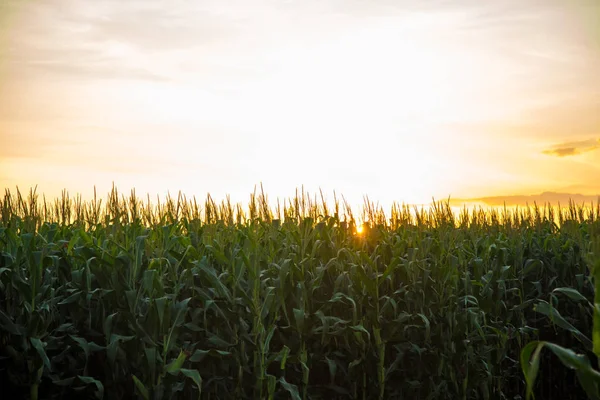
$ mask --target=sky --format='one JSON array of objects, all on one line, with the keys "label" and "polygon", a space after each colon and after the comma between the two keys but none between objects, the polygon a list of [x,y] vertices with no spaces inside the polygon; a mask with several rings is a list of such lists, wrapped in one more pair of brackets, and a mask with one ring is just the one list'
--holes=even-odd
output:
[{"label": "sky", "polygon": [[114,184],[124,193],[135,187],[137,194],[182,193],[243,201],[261,183],[271,198],[293,196],[297,188],[342,194],[351,202],[361,201],[364,195],[385,205],[391,202],[424,203],[435,199],[532,194],[547,191],[600,194],[600,4],[597,0],[515,0],[489,1],[461,0],[304,0],[300,1],[250,0],[92,1],[70,0],[1,0],[0,5],[0,188],[33,188],[52,197],[63,189],[89,197],[95,187],[103,194]]}]

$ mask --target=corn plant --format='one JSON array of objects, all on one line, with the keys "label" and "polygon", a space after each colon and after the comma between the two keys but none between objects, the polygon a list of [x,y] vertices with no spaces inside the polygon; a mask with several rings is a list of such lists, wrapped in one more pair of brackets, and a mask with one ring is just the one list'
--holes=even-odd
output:
[{"label": "corn plant", "polygon": [[[290,398],[295,399],[508,399],[526,395],[534,375],[523,375],[519,358],[525,350],[541,359],[538,343],[568,343],[593,351],[595,337],[586,330],[595,315],[582,299],[592,297],[595,266],[587,257],[592,228],[598,220],[600,209],[592,206],[540,207],[495,210],[465,209],[455,214],[448,203],[434,203],[427,209],[394,204],[389,215],[366,198],[364,208],[354,213],[343,197],[329,205],[322,192],[317,197],[301,191],[272,208],[262,188],[251,195],[247,206],[208,198],[203,202],[180,195],[155,200],[138,198],[134,190],[125,197],[114,188],[103,200],[95,196],[89,203],[66,193],[51,202],[31,191],[27,195],[7,190],[0,204],[0,385],[16,398],[47,399],[71,398],[158,399]],[[540,390],[544,398],[578,396],[556,385],[570,373],[549,361]]]},{"label": "corn plant", "polygon": [[560,294],[573,301],[588,307],[593,318],[592,339],[585,335],[562,316],[558,310],[554,308],[552,304],[542,300],[536,304],[536,311],[550,318],[553,323],[571,333],[583,346],[586,351],[594,354],[596,361],[594,366],[588,356],[575,350],[547,341],[533,341],[526,345],[521,353],[521,362],[527,385],[527,399],[533,397],[533,389],[540,366],[541,351],[545,348],[551,350],[566,367],[575,371],[580,384],[589,398],[595,400],[600,399],[600,374],[598,362],[600,358],[600,241],[597,237],[592,239],[589,257],[590,280],[593,282],[595,294],[592,303],[575,288],[567,287],[556,288],[551,292],[556,295]]}]

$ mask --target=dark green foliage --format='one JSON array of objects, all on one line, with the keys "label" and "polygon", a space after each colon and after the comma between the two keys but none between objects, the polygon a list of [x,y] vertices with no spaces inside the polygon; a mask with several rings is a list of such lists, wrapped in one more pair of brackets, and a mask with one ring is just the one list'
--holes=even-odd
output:
[{"label": "dark green foliage", "polygon": [[[272,399],[515,399],[525,396],[526,387],[519,360],[521,352],[531,340],[551,341],[582,352],[590,350],[592,313],[587,303],[594,295],[583,248],[589,243],[589,227],[597,223],[598,210],[555,214],[535,207],[508,215],[478,212],[454,216],[446,204],[424,211],[395,208],[390,220],[368,206],[363,219],[371,221],[360,236],[349,208],[330,217],[327,209],[301,196],[273,215],[262,196],[252,197],[248,216],[226,202],[218,206],[209,198],[203,210],[182,198],[151,208],[134,197],[120,198],[114,190],[103,208],[98,201],[83,203],[63,198],[51,206],[39,203],[33,192],[27,201],[7,193],[2,201],[0,229],[0,384],[16,398],[193,399],[265,398]],[[582,398],[583,394],[572,381],[576,376],[554,357],[544,357],[537,387],[539,398]]]}]

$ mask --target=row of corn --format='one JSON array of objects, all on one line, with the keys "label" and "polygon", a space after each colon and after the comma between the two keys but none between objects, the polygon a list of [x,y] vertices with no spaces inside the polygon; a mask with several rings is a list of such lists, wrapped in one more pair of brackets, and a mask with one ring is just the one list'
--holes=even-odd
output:
[{"label": "row of corn", "polygon": [[[50,204],[31,192],[27,198],[7,191],[0,204],[0,386],[16,398],[47,399],[85,398],[110,399],[512,399],[525,397],[526,381],[520,360],[521,351],[533,340],[553,341],[583,352],[587,351],[593,313],[574,293],[591,300],[594,294],[586,257],[592,228],[598,223],[598,208],[571,206],[565,209],[531,207],[509,212],[475,211],[454,215],[446,203],[422,211],[395,206],[391,216],[368,206],[360,217],[365,227],[357,233],[358,218],[336,202],[332,208],[302,195],[271,209],[263,193],[252,198],[247,210],[227,202],[217,204],[210,198],[202,205],[180,198],[156,204],[118,195],[115,189],[105,201],[84,202],[66,195]],[[534,391],[542,398],[582,398],[586,393],[566,383],[575,375],[551,354],[541,354],[543,365]]]}]

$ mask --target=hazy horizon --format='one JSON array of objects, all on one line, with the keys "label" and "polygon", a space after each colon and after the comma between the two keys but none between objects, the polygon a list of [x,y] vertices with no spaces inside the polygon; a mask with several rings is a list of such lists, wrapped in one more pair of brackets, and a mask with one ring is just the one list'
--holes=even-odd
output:
[{"label": "hazy horizon", "polygon": [[87,2],[64,0],[47,2],[4,0],[0,10],[0,188],[34,187],[52,198],[64,188],[89,198],[95,185],[103,196],[114,183],[125,194],[134,186],[139,194],[182,193],[243,201],[260,181],[271,198],[287,198],[303,185],[310,192],[340,193],[356,204],[366,195],[378,202],[427,203],[435,199],[533,195],[548,191],[592,195],[600,194],[600,24],[600,3],[593,0],[568,2],[534,0],[479,3],[465,0],[416,2],[404,1],[235,1],[226,3],[210,0],[198,2],[118,1]]}]

